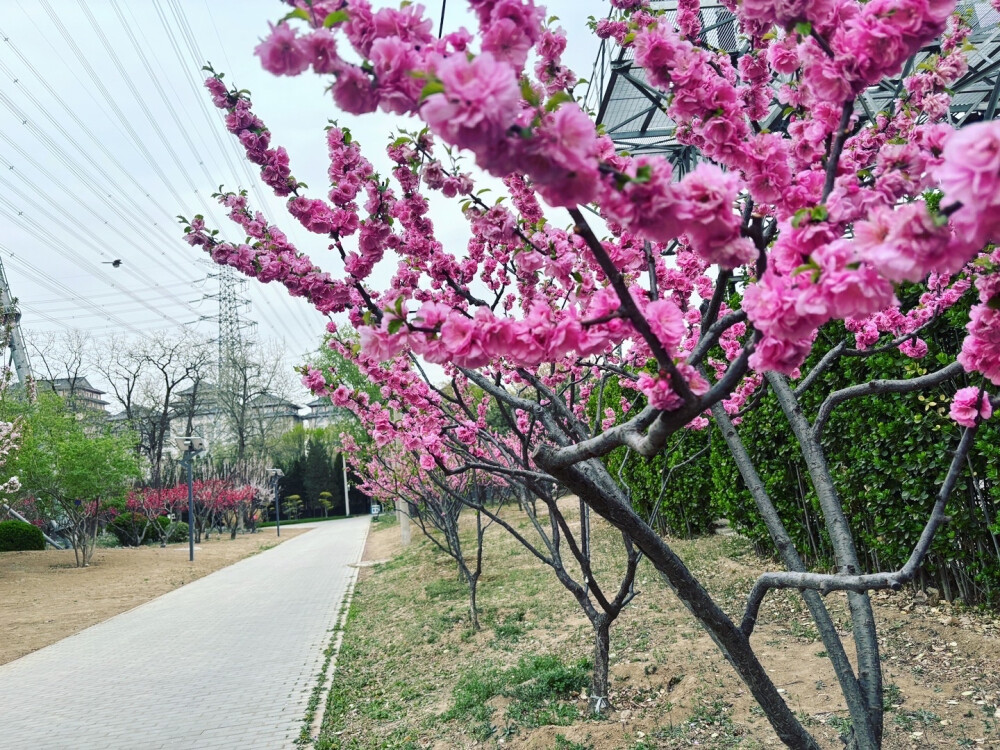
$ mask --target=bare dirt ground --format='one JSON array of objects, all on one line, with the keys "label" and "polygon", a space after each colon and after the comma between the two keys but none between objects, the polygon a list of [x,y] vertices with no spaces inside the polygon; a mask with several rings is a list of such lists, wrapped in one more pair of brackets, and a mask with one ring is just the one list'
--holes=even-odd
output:
[{"label": "bare dirt ground", "polygon": [[[526,655],[555,654],[567,665],[591,653],[590,625],[552,575],[499,529],[488,531],[480,596],[482,631],[470,631],[463,585],[456,580],[454,564],[415,533],[407,549],[400,547],[398,526],[384,524],[371,532],[364,559],[389,561],[362,570],[338,668],[344,688],[328,707],[321,748],[392,748],[396,750],[463,748],[508,748],[576,750],[644,750],[687,747],[762,749],[781,745],[744,686],[699,625],[647,564],[640,570],[636,587],[642,591],[611,631],[612,711],[603,720],[587,717],[585,693],[556,701],[528,716],[502,694],[484,701],[485,711],[459,707],[459,686],[487,685],[492,670],[508,668]],[[885,686],[885,750],[920,748],[1000,748],[1000,614],[978,611],[908,592],[872,595],[879,627]],[[797,593],[780,592],[767,598],[753,640],[767,670],[795,712],[824,748],[843,748],[840,735],[850,721],[824,649]],[[711,537],[670,542],[730,615],[738,618],[755,576],[775,564],[757,556],[737,537]],[[615,534],[594,519],[595,551],[603,571],[615,570]],[[826,599],[849,652],[854,652],[844,597],[835,593]]]},{"label": "bare dirt ground", "polygon": [[295,536],[306,531],[292,526],[283,529],[280,539],[276,537],[274,528],[265,528],[254,534],[243,534],[230,541],[228,533],[197,544],[194,563],[188,561],[188,544],[132,548],[97,549],[90,567],[76,569],[72,550],[51,550],[31,552],[0,552],[0,664],[6,663],[52,643]]}]

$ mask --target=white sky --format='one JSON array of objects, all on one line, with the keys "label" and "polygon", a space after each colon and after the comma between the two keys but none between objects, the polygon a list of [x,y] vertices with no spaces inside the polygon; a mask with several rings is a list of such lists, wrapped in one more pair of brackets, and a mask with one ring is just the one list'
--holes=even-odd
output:
[{"label": "white sky", "polygon": [[[182,325],[194,326],[208,338],[216,332],[217,302],[204,296],[216,293],[215,269],[200,250],[187,246],[174,216],[201,213],[229,239],[242,240],[210,196],[217,188],[250,188],[251,205],[259,207],[322,267],[340,270],[321,238],[302,231],[259,180],[203,89],[201,67],[207,59],[232,82],[251,90],[256,111],[272,131],[272,144],[288,148],[294,175],[310,185],[309,195],[323,197],[327,188],[324,128],[330,118],[350,127],[377,168],[387,172],[383,146],[395,126],[412,128],[415,122],[379,113],[361,119],[338,113],[320,77],[275,78],[261,69],[252,52],[268,25],[288,11],[278,0],[0,0],[0,253],[13,294],[19,299],[26,332],[81,328],[100,338],[117,332],[150,335]],[[246,317],[258,322],[261,337],[281,342],[292,366],[317,346],[326,320],[303,300],[290,298],[280,286],[249,281],[245,292],[252,305]],[[571,41],[565,60],[583,78],[589,78],[598,42],[585,28],[587,15],[605,16],[608,5],[594,0],[549,2],[547,12],[558,16]],[[464,247],[466,231],[456,209],[435,201],[432,217],[446,246]],[[462,3],[453,0],[447,6],[445,30],[475,25]],[[440,0],[425,3],[433,17],[440,17]],[[121,258],[119,269],[104,263]]]}]

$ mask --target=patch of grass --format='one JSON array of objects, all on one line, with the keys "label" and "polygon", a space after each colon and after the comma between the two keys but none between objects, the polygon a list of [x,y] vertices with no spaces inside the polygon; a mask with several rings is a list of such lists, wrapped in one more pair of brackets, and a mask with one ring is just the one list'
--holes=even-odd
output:
[{"label": "patch of grass", "polygon": [[116,548],[121,547],[121,544],[115,535],[109,532],[103,532],[97,536],[95,544],[96,548],[106,549],[107,548]]},{"label": "patch of grass", "polygon": [[567,738],[561,734],[556,734],[554,740],[554,750],[591,750],[592,745],[575,742]]},{"label": "patch of grass", "polygon": [[429,583],[423,588],[428,599],[434,600],[439,599],[459,599],[468,595],[468,590],[464,583],[449,578],[435,580]]},{"label": "patch of grass", "polygon": [[903,702],[903,697],[900,689],[895,683],[885,683],[883,690],[883,710],[888,711],[895,710],[895,706],[897,706]]},{"label": "patch of grass", "polygon": [[495,639],[493,643],[501,648],[507,648],[509,644],[517,643],[527,630],[524,624],[525,611],[519,610],[503,618],[503,622],[495,622],[495,615],[492,619],[494,620],[493,627]]},{"label": "patch of grass", "polygon": [[922,709],[912,711],[904,711],[896,713],[894,719],[894,723],[905,731],[909,732],[913,731],[915,727],[932,725],[940,722],[940,717],[932,711]]},{"label": "patch of grass", "polygon": [[832,716],[825,722],[839,732],[842,737],[846,738],[850,736],[852,729],[852,724],[851,719],[847,717]]},{"label": "patch of grass", "polygon": [[528,728],[549,725],[567,725],[577,719],[579,714],[575,705],[559,702],[588,686],[592,665],[588,659],[582,659],[567,665],[559,657],[551,655],[524,656],[516,666],[506,669],[474,669],[462,674],[453,691],[453,707],[440,716],[442,720],[458,720],[471,722],[473,726],[472,735],[481,741],[493,735],[497,730],[492,721],[494,709],[486,704],[494,698],[500,696],[511,699],[504,718],[514,725]]}]

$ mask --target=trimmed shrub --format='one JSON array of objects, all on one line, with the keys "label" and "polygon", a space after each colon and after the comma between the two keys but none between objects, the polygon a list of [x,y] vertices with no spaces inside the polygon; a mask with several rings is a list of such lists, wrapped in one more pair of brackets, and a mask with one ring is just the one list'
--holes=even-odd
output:
[{"label": "trimmed shrub", "polygon": [[45,541],[42,531],[38,528],[31,524],[17,520],[0,521],[0,552],[7,551],[18,551],[45,550]]},{"label": "trimmed shrub", "polygon": [[[167,539],[167,543],[177,543],[187,541],[189,532],[188,524],[184,522],[177,522]],[[170,525],[171,521],[165,516],[157,516],[156,523],[163,529]]]},{"label": "trimmed shrub", "polygon": [[107,528],[118,540],[121,545],[133,547],[139,546],[149,540],[149,519],[140,513],[126,512],[118,515],[109,523]]}]

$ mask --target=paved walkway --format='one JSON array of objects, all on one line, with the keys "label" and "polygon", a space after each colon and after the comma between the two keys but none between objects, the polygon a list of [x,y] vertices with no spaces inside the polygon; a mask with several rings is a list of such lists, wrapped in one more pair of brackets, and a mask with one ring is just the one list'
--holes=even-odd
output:
[{"label": "paved walkway", "polygon": [[0,747],[4,750],[158,750],[275,749],[291,747],[301,728],[308,699],[322,665],[323,650],[347,584],[354,571],[348,565],[359,560],[370,518],[361,517],[322,524],[276,547],[242,561],[13,662],[0,666]]}]

